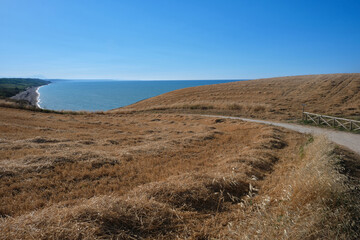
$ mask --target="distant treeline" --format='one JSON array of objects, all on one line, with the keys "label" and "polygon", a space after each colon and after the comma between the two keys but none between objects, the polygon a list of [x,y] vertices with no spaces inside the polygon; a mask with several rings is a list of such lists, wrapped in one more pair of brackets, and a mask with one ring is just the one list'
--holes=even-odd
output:
[{"label": "distant treeline", "polygon": [[50,81],[40,80],[42,79],[26,78],[0,78],[0,98],[8,98],[13,96],[23,91],[30,87],[36,87],[48,84],[50,83]]}]

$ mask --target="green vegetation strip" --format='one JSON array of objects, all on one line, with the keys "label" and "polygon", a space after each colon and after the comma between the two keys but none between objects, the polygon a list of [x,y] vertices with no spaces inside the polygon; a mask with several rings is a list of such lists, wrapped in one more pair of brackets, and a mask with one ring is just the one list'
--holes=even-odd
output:
[{"label": "green vegetation strip", "polygon": [[0,78],[0,98],[8,98],[13,96],[25,90],[30,87],[36,87],[48,84],[50,83],[50,81],[40,80],[41,79],[25,78]]}]

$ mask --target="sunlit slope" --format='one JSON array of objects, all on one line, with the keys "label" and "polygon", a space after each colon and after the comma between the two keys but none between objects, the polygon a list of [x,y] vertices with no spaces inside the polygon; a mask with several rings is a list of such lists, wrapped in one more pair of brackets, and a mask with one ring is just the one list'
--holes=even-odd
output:
[{"label": "sunlit slope", "polygon": [[360,116],[360,73],[353,73],[351,74],[331,74],[298,76],[261,79],[195,87],[173,91],[156,97],[145,100],[123,108],[113,110],[113,111],[134,110],[162,110],[175,109],[178,111],[204,111],[231,114],[257,118],[278,119],[294,119],[300,116],[302,108],[302,104],[306,104],[305,111],[339,116],[354,117]]},{"label": "sunlit slope", "polygon": [[324,139],[311,137],[276,127],[234,120],[181,114],[138,113],[130,114],[95,113],[46,113],[12,108],[0,107],[0,239],[228,239],[308,239],[308,235],[315,239],[359,239],[358,230],[358,172],[360,159],[349,152],[335,147]]}]

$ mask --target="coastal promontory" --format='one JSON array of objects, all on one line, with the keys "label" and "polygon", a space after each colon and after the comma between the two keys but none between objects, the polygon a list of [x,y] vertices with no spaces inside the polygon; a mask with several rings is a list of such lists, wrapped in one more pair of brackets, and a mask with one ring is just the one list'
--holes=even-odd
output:
[{"label": "coastal promontory", "polygon": [[45,80],[30,78],[0,78],[0,98],[10,98],[16,100],[24,100],[26,101],[31,105],[36,107],[38,94],[37,92],[37,88],[43,85],[49,84],[51,82]]}]

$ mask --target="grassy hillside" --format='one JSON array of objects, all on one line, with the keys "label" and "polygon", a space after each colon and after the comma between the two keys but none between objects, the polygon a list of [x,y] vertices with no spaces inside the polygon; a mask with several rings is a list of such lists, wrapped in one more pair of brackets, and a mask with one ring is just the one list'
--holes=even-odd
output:
[{"label": "grassy hillside", "polygon": [[188,88],[174,91],[130,105],[124,108],[112,110],[116,112],[127,111],[146,111],[150,110],[180,112],[212,113],[241,116],[265,119],[279,119],[284,120],[301,118],[302,104],[306,104],[305,110],[312,112],[337,116],[359,118],[360,116],[360,73],[352,74],[335,74],[313,75],[273,78],[229,83]]},{"label": "grassy hillside", "polygon": [[24,91],[25,90],[30,87],[35,87],[51,83],[48,81],[38,79],[26,78],[0,78],[0,98],[8,98],[13,96],[20,92]]},{"label": "grassy hillside", "polygon": [[317,139],[275,127],[237,121],[185,115],[146,113],[127,114],[105,113],[100,114],[84,113],[79,115],[46,113],[10,108],[0,108],[0,239],[208,239],[358,239],[359,207],[357,185],[348,179],[358,179],[359,158],[346,151],[336,148],[324,139]]},{"label": "grassy hillside", "polygon": [[294,117],[298,107],[297,102],[305,102],[309,111],[321,112],[356,117],[359,112],[359,73],[276,78],[198,87],[180,90],[140,102],[128,107],[103,113],[76,113],[47,111],[26,106],[19,109],[17,102],[3,102],[0,107],[0,239],[302,239],[360,239],[360,204],[358,200],[360,185],[360,156],[332,144],[323,138],[306,135],[275,127],[229,119],[210,118],[182,113],[187,112],[230,114],[262,118],[290,119]]}]

